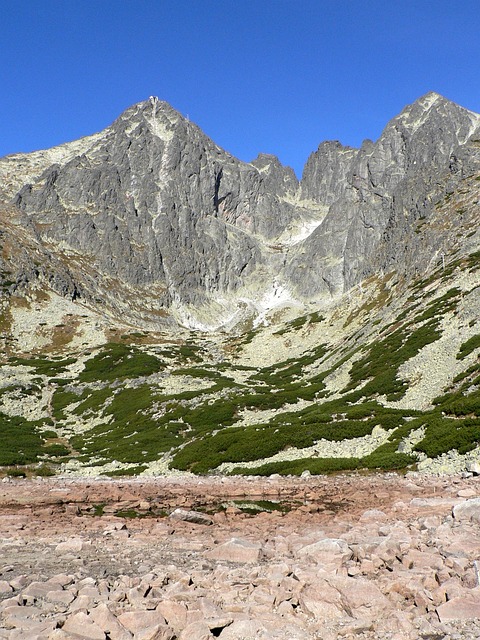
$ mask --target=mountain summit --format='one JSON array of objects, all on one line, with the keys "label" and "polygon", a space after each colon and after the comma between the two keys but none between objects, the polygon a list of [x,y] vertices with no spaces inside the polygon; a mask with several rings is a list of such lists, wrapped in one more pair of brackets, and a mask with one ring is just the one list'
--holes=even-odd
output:
[{"label": "mountain summit", "polygon": [[270,309],[286,304],[301,306],[312,302],[328,304],[373,274],[393,270],[408,276],[423,269],[451,249],[452,240],[439,223],[436,234],[417,235],[417,224],[435,219],[435,205],[463,180],[480,168],[480,117],[431,92],[406,108],[388,124],[377,142],[365,141],[360,149],[347,148],[336,142],[323,142],[307,161],[301,181],[273,156],[261,155],[251,163],[241,162],[222,149],[166,103],[152,97],[127,109],[113,124],[100,133],[49,150],[8,156],[0,160],[0,221],[3,267],[10,294],[32,286],[47,286],[65,296],[103,307],[106,313],[122,316],[149,326],[179,325],[206,330],[231,327],[250,318],[262,318]]}]

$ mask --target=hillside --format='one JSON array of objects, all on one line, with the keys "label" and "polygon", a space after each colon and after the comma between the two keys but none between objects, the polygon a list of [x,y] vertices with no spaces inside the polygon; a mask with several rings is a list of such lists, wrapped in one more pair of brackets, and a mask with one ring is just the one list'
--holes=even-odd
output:
[{"label": "hillside", "polygon": [[479,369],[480,275],[480,117],[434,94],[427,94],[389,123],[377,142],[366,141],[359,150],[324,142],[308,160],[301,182],[272,156],[260,156],[251,164],[236,161],[170,107],[154,98],[130,108],[104,132],[54,149],[0,159],[1,335],[3,344],[0,373],[0,465],[11,472],[126,475],[175,473],[296,474],[358,469],[417,469],[435,473],[461,472],[480,459],[480,373]]}]

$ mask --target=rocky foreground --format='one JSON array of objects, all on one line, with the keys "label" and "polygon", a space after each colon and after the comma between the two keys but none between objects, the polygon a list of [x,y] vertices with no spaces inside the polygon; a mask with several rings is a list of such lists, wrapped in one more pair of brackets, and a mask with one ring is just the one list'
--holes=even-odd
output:
[{"label": "rocky foreground", "polygon": [[[127,480],[92,480],[66,479],[4,480],[0,485],[0,638],[11,640],[128,640],[286,639],[293,640],[352,638],[403,640],[416,639],[432,640],[480,637],[480,480],[475,477],[434,478],[392,475],[291,478],[166,478]],[[259,505],[272,510],[254,513]],[[251,501],[250,513],[245,512],[245,502]]]}]

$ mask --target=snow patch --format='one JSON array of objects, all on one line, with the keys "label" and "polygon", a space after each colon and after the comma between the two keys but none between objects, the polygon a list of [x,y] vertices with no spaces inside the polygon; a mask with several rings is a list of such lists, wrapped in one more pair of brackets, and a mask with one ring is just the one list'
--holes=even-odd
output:
[{"label": "snow patch", "polygon": [[264,293],[263,297],[258,302],[252,301],[251,302],[255,307],[257,314],[253,326],[257,327],[262,324],[266,324],[266,316],[272,309],[280,307],[290,303],[295,303],[296,301],[288,289],[283,285],[275,281],[274,281],[270,290]]},{"label": "snow patch", "polygon": [[[174,302],[171,308],[172,314],[177,322],[186,329],[199,332],[210,333],[218,331],[241,320],[245,310],[235,306],[235,302],[230,302],[225,299],[218,299],[202,311],[198,308],[190,308],[179,302]],[[234,305],[234,312],[230,311]]]},{"label": "snow patch", "polygon": [[179,301],[174,302],[172,309],[173,315],[179,324],[190,330],[210,333],[231,328],[243,321],[253,320],[253,328],[263,325],[268,325],[267,316],[273,309],[292,304],[299,306],[303,306],[291,293],[285,286],[278,282],[274,282],[268,290],[259,293],[257,297],[248,295],[236,298],[217,297],[213,302],[202,309],[188,307]]},{"label": "snow patch", "polygon": [[286,247],[288,247],[296,245],[308,238],[322,223],[324,219],[318,220],[302,221],[298,227],[291,227],[287,228],[277,242]]}]

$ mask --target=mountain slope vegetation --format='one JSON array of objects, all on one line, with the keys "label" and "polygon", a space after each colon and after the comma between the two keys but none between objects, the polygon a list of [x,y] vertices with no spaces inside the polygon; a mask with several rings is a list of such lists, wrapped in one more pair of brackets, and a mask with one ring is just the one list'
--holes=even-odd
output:
[{"label": "mountain slope vegetation", "polygon": [[230,157],[168,106],[151,100],[129,109],[107,131],[53,150],[0,159],[3,201],[0,205],[0,434],[0,466],[8,473],[115,475],[178,473],[291,474],[380,469],[417,469],[437,473],[462,471],[480,458],[480,241],[480,118],[434,94],[426,95],[388,124],[380,139],[354,150],[327,142],[309,159],[301,182],[269,155],[247,164]]}]

